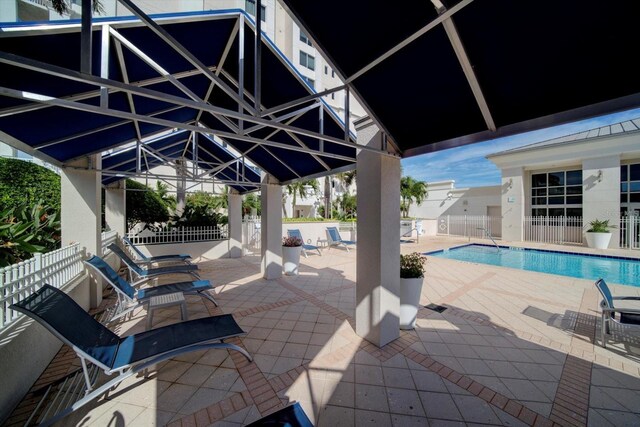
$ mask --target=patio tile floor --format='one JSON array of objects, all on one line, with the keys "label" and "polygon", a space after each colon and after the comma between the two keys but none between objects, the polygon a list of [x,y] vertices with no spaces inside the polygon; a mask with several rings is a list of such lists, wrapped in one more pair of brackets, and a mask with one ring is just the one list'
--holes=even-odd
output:
[{"label": "patio tile floor", "polygon": [[[191,353],[167,361],[144,377],[130,378],[104,397],[66,418],[59,425],[80,424],[86,426],[110,424],[192,426],[210,425],[233,426],[243,425],[298,400],[314,423],[321,426],[386,425],[408,426],[415,425],[640,425],[640,342],[636,336],[620,335],[605,350],[597,344],[598,295],[590,281],[429,257],[421,304],[434,303],[448,307],[443,313],[420,309],[415,331],[401,331],[400,338],[380,349],[361,339],[354,333],[355,279],[355,252],[333,249],[301,259],[300,275],[268,281],[261,278],[259,260],[254,257],[199,262],[203,275],[215,284],[218,307],[197,296],[188,296],[189,319],[231,312],[247,334],[232,341],[245,347],[256,359],[250,364],[241,355],[221,350]],[[79,365],[64,347],[33,389]],[[420,244],[403,244],[402,252],[430,250],[462,243],[460,238],[423,238]],[[117,334],[128,334],[144,330],[146,312],[139,308],[130,319],[113,325]],[[155,312],[154,327],[179,321],[179,310],[169,308]],[[29,395],[6,424],[17,425],[29,403]],[[640,289],[613,285],[614,293],[640,295]]]}]

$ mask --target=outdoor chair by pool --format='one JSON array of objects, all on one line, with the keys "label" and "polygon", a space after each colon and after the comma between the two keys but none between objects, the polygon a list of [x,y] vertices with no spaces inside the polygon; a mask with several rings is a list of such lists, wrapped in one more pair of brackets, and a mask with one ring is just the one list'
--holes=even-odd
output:
[{"label": "outdoor chair by pool", "polygon": [[603,299],[600,304],[602,310],[601,325],[601,333],[602,347],[606,347],[606,336],[610,334],[611,322],[614,322],[625,327],[636,328],[640,331],[640,297],[634,296],[620,296],[616,297],[612,296],[609,288],[603,279],[599,279],[595,285],[602,295]]},{"label": "outdoor chair by pool", "polygon": [[[171,358],[188,352],[218,348],[238,351],[252,362],[252,356],[242,348],[223,340],[246,334],[230,314],[208,317],[177,323],[125,337],[120,337],[96,320],[65,293],[49,285],[44,285],[41,289],[23,300],[12,305],[11,308],[25,314],[38,322],[64,343],[73,349],[81,360],[82,374],[75,375],[73,381],[57,386],[65,392],[60,404],[56,404],[52,411],[42,416],[51,418],[44,420],[32,420],[43,425],[50,425],[117,386],[122,381],[159,363]],[[99,370],[115,377],[96,388]]]},{"label": "outdoor chair by pool", "polygon": [[117,294],[117,302],[111,317],[110,321],[115,320],[131,312],[136,308],[143,304],[148,303],[150,298],[163,295],[179,292],[186,294],[197,294],[208,299],[217,306],[215,299],[206,291],[214,290],[209,280],[203,280],[159,285],[154,287],[136,290],[132,285],[118,275],[104,260],[96,256],[94,256],[83,262],[96,271],[113,287]]},{"label": "outdoor chair by pool", "polygon": [[191,275],[197,279],[200,279],[197,265],[176,265],[152,268],[146,268],[138,264],[128,256],[129,255],[116,244],[114,242],[108,246],[108,249],[115,253],[126,265],[128,268],[131,280],[134,286],[142,282],[155,277],[168,274],[187,274]]},{"label": "outdoor chair by pool", "polygon": [[342,239],[338,230],[337,227],[327,227],[326,232],[328,247],[334,246],[338,246],[343,245],[346,249],[349,253],[349,246],[355,246],[357,242]]},{"label": "outdoor chair by pool", "polygon": [[135,262],[144,263],[150,263],[173,262],[184,262],[190,264],[191,256],[186,254],[179,254],[167,255],[153,256],[149,257],[145,255],[142,251],[133,244],[129,238],[123,237],[123,242],[135,253],[138,258]]},{"label": "outdoor chair by pool", "polygon": [[316,246],[308,243],[304,243],[304,240],[299,229],[289,229],[288,228],[287,233],[289,237],[296,237],[300,239],[303,243],[302,246],[302,253],[304,254],[305,258],[308,258],[306,251],[310,251],[314,250],[318,251],[319,255],[322,255],[320,251],[319,247]]}]

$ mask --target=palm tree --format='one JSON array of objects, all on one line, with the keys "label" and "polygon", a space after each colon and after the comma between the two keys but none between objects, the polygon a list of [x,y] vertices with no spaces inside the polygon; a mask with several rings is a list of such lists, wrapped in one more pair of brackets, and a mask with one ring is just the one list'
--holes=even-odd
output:
[{"label": "palm tree", "polygon": [[415,201],[419,206],[428,196],[427,183],[422,181],[418,181],[409,176],[406,176],[401,178],[401,208],[404,217],[408,217],[411,204]]},{"label": "palm tree", "polygon": [[319,186],[317,180],[313,179],[314,180],[309,180],[299,181],[289,184],[286,186],[288,194],[292,195],[292,210],[295,210],[296,205],[297,197],[298,196],[303,199],[309,196],[308,190],[310,186],[314,193],[319,190]]},{"label": "palm tree", "polygon": [[168,189],[168,185],[163,183],[160,181],[156,181],[156,187],[155,192],[162,200],[172,213],[174,213],[176,208],[177,203],[176,196],[169,194]]},{"label": "palm tree", "polygon": [[[52,0],[52,6],[55,11],[61,15],[70,13],[69,2],[71,0]],[[101,0],[93,0],[93,9],[96,13],[101,14],[105,13]]]},{"label": "palm tree", "polygon": [[255,209],[258,217],[261,213],[261,205],[260,198],[254,193],[244,195],[242,205],[243,217],[251,214],[252,210]]},{"label": "palm tree", "polygon": [[357,176],[357,171],[355,170],[351,170],[353,171],[344,172],[336,174],[337,179],[342,183],[345,188],[346,189],[347,189],[356,182]]}]

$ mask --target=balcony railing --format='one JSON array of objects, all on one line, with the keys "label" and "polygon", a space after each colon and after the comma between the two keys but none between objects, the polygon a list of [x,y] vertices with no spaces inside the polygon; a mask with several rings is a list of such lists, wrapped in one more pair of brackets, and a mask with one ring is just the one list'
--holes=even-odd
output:
[{"label": "balcony railing", "polygon": [[40,288],[46,283],[58,288],[62,287],[80,275],[84,268],[82,262],[82,254],[78,242],[69,246],[44,254],[36,253],[32,259],[0,269],[0,330],[16,321],[21,314],[9,308],[10,305],[27,297]]},{"label": "balcony railing", "polygon": [[117,240],[117,232],[115,231],[103,231],[101,235],[102,247],[102,252],[103,256],[107,255],[110,251],[107,247],[111,244],[116,242]]}]

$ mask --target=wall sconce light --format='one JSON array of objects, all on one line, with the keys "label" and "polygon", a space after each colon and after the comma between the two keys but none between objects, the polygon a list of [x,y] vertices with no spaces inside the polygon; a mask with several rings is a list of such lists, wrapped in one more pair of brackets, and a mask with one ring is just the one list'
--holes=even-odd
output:
[{"label": "wall sconce light", "polygon": [[603,173],[602,170],[598,170],[597,177],[597,181],[600,182],[601,182],[603,177]]},{"label": "wall sconce light", "polygon": [[507,184],[508,189],[511,189],[513,186],[513,180],[511,177],[508,182],[508,186]]},{"label": "wall sconce light", "polygon": [[451,200],[453,197],[453,193],[450,191],[449,191],[446,196],[446,200]]}]

